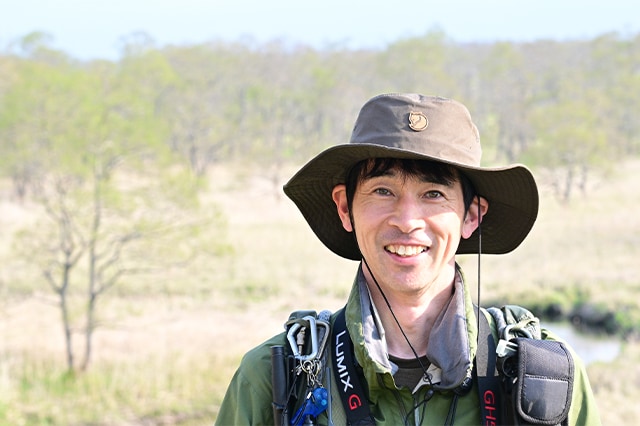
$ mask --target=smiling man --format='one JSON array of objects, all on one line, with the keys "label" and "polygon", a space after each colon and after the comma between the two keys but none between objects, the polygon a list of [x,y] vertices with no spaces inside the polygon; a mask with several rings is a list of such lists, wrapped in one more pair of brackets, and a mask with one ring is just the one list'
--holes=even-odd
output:
[{"label": "smiling man", "polygon": [[[354,236],[366,265],[363,273],[376,306],[384,306],[384,294],[392,306],[404,307],[395,313],[414,348],[425,355],[431,327],[439,314],[450,299],[456,270],[455,255],[460,239],[470,237],[478,225],[478,213],[483,214],[487,211],[486,199],[473,197],[472,188],[466,179],[464,189],[460,175],[454,167],[429,161],[372,159],[360,162],[352,169],[348,179],[350,190],[343,184],[335,185],[332,194],[343,228]],[[386,340],[389,355],[408,358],[413,356],[402,334],[390,315],[392,310],[383,309],[379,314],[388,331]]]},{"label": "smiling man", "polygon": [[[502,254],[513,250],[523,241],[536,220],[539,198],[534,178],[526,167],[519,165],[497,168],[480,167],[481,148],[478,131],[465,107],[454,100],[412,94],[388,94],[373,98],[362,107],[349,143],[329,148],[310,161],[285,185],[285,192],[296,204],[319,239],[337,255],[360,262],[346,308],[332,315],[293,314],[286,331],[247,353],[229,387],[216,421],[220,424],[521,424],[599,424],[598,413],[583,365],[574,353],[547,331],[538,329],[537,319],[524,309],[513,305],[499,310],[476,310],[472,301],[471,292],[456,261],[456,254]],[[497,364],[509,374],[498,377]],[[520,334],[507,334],[516,328]]]}]

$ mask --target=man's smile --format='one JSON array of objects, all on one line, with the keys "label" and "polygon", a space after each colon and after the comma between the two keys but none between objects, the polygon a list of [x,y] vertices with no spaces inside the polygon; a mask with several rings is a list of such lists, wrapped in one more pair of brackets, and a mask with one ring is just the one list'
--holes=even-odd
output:
[{"label": "man's smile", "polygon": [[402,257],[406,257],[415,256],[419,254],[427,251],[427,246],[405,245],[397,245],[393,244],[385,246],[385,250],[390,253],[392,253]]}]

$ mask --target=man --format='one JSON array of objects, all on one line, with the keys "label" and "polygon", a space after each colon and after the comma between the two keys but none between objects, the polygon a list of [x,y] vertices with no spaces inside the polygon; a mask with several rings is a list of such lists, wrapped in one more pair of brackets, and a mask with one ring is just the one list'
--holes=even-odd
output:
[{"label": "man", "polygon": [[[483,390],[482,374],[484,353],[495,353],[495,348],[485,349],[498,335],[498,324],[483,310],[479,317],[472,303],[470,291],[455,260],[455,254],[486,253],[501,254],[515,249],[529,233],[538,213],[538,191],[529,169],[519,165],[500,168],[480,168],[481,147],[478,132],[466,108],[455,100],[411,94],[393,94],[374,97],[363,106],[355,124],[350,143],[329,148],[307,163],[285,186],[285,193],[294,201],[319,239],[337,255],[361,262],[343,316],[331,315],[332,329],[346,320],[345,332],[333,332],[328,352],[333,352],[316,368],[300,362],[286,388],[291,406],[273,403],[271,347],[296,347],[287,333],[278,335],[246,354],[230,385],[216,420],[218,424],[273,424],[275,418],[298,424],[354,424],[351,411],[366,409],[358,421],[364,424],[495,424],[493,390]],[[533,388],[545,395],[521,409],[526,414],[544,412],[559,401],[561,411],[571,405],[563,424],[599,424],[597,410],[583,365],[575,355],[567,364],[571,383],[564,378],[539,381],[535,374],[518,378],[529,386],[517,397],[527,402]],[[352,354],[358,367],[357,374],[347,371],[344,357]],[[504,342],[510,351],[525,359],[525,345],[518,349]],[[526,316],[515,306],[507,312],[518,321]],[[490,324],[494,333],[488,332],[490,343],[483,339],[482,324]],[[311,390],[327,388],[326,396],[312,396]],[[297,389],[291,384],[307,373],[307,377]],[[555,340],[546,330],[539,337]],[[302,405],[303,416],[295,416]]]}]

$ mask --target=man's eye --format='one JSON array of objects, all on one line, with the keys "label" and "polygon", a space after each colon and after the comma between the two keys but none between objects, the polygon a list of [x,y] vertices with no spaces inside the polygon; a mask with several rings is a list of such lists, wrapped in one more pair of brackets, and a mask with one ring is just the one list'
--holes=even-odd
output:
[{"label": "man's eye", "polygon": [[390,195],[391,193],[388,189],[384,188],[377,188],[373,191],[375,194],[382,195]]},{"label": "man's eye", "polygon": [[436,199],[441,197],[444,195],[439,191],[428,191],[425,195],[426,198],[432,199]]}]

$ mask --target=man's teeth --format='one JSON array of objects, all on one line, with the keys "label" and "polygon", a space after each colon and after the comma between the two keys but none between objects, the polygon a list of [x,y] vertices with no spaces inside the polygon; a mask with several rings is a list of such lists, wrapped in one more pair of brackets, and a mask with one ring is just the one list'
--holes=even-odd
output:
[{"label": "man's teeth", "polygon": [[394,245],[387,245],[386,250],[392,253],[396,254],[400,256],[414,256],[423,252],[426,251],[426,247],[422,246],[416,246]]}]

